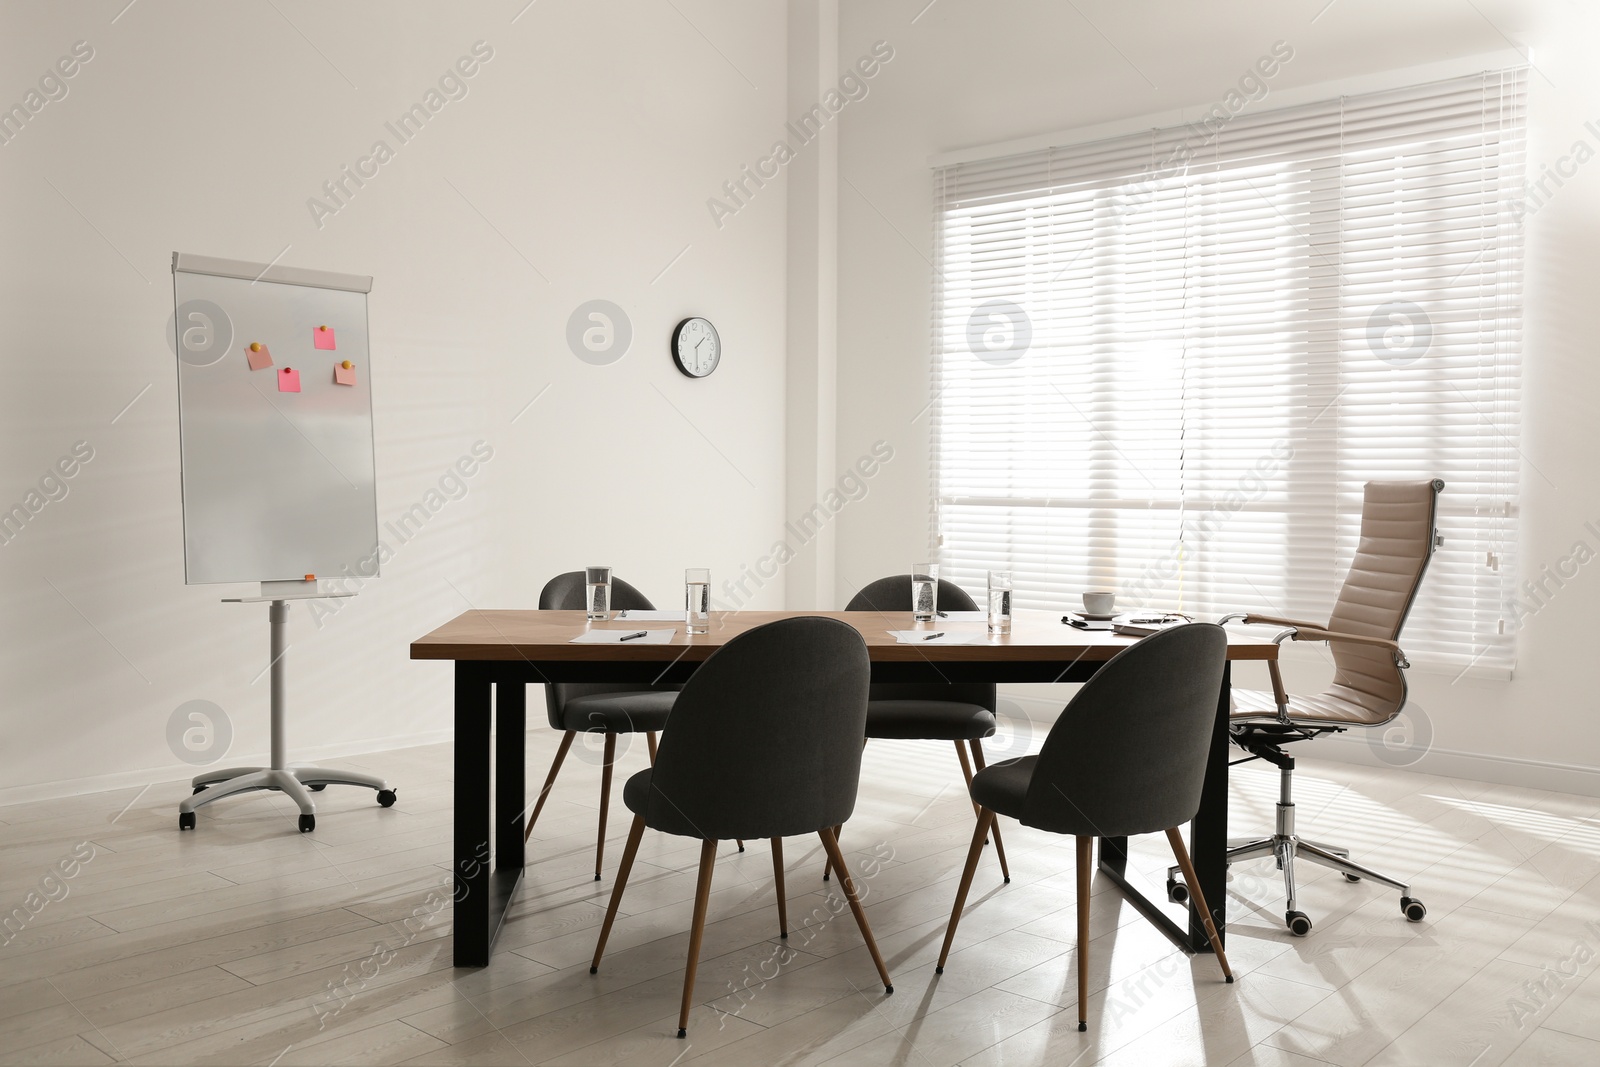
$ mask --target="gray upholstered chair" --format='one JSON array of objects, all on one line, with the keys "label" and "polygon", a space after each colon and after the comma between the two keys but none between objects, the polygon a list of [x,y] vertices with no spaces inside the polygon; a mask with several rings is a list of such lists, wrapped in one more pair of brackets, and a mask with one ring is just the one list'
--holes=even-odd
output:
[{"label": "gray upholstered chair", "polygon": [[[652,762],[657,748],[656,735],[666,722],[680,686],[597,683],[554,683],[544,686],[550,727],[564,734],[525,830],[529,837],[578,731],[605,733],[594,879],[600,881],[617,735],[645,732]],[[585,606],[585,573],[578,571],[561,574],[549,581],[540,593],[540,610],[583,610]],[[653,604],[630,583],[613,578],[611,608],[618,610],[653,610]]]},{"label": "gray upholstered chair", "polygon": [[1087,960],[1093,839],[1100,837],[1122,837],[1164,831],[1190,888],[1227,982],[1234,980],[1179,829],[1198,812],[1226,659],[1227,636],[1219,625],[1196,623],[1159,632],[1120,652],[1090,678],[1064,709],[1037,755],[1006,761],[975,774],[970,793],[981,811],[936,970],[943,973],[988,828],[998,815],[1013,817],[1026,826],[1077,837],[1078,993],[1079,1031],[1086,1030]]},{"label": "gray upholstered chair", "polygon": [[[1294,862],[1297,856],[1339,872],[1350,882],[1367,879],[1400,892],[1401,914],[1416,923],[1426,917],[1426,906],[1412,894],[1409,884],[1350,861],[1348,848],[1301,839],[1296,832],[1292,782],[1295,760],[1283,746],[1355,727],[1378,728],[1397,718],[1407,701],[1406,656],[1397,642],[1437,543],[1436,508],[1442,480],[1371,482],[1365,486],[1357,551],[1327,624],[1252,613],[1231,614],[1220,621],[1278,626],[1277,640],[1326,642],[1335,664],[1335,676],[1322,694],[1294,696],[1287,693],[1276,661],[1267,661],[1272,691],[1232,690],[1231,740],[1252,755],[1280,768],[1280,793],[1272,835],[1228,840],[1228,864],[1263,857],[1273,858],[1286,883],[1286,926],[1301,937],[1312,929],[1312,920],[1297,908]],[[1169,895],[1180,900],[1183,894],[1169,875]]]},{"label": "gray upholstered chair", "polygon": [[[993,682],[935,682],[875,683],[871,686],[865,734],[867,739],[923,739],[953,741],[969,790],[973,779],[973,765],[980,771],[987,765],[980,740],[996,732],[997,687]],[[911,574],[880,578],[861,589],[846,606],[848,611],[908,611],[911,603]],[[978,606],[961,587],[942,579],[938,583],[937,603],[940,610],[975,611]],[[998,826],[991,829],[1004,881],[1010,882],[1008,865]],[[823,871],[826,881],[831,863]]]},{"label": "gray upholstered chair", "polygon": [[635,815],[590,969],[597,972],[645,827],[702,841],[678,1033],[685,1037],[706,915],[717,840],[768,838],[772,847],[781,934],[787,936],[781,838],[816,833],[841,875],[840,882],[887,993],[894,989],[841,855],[833,828],[849,818],[856,801],[870,668],[865,642],[856,629],[833,618],[795,617],[760,626],[734,638],[712,654],[684,685],[662,738],[654,767],[628,779],[623,800]]}]

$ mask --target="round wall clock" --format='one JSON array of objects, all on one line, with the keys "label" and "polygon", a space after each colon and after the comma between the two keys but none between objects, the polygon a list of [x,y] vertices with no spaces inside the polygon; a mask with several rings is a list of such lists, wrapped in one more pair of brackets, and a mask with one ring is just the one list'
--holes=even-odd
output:
[{"label": "round wall clock", "polygon": [[719,335],[710,321],[702,317],[691,317],[683,320],[674,329],[671,340],[672,356],[679,370],[691,378],[706,378],[719,366],[721,351]]}]

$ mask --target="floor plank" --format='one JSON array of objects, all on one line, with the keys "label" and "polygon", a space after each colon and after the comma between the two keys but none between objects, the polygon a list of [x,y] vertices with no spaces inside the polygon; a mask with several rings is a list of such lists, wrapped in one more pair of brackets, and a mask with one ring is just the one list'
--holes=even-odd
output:
[{"label": "floor plank", "polygon": [[[370,755],[357,761],[400,784],[401,803],[382,810],[356,789],[319,794],[318,831],[301,836],[284,798],[257,796],[208,806],[195,833],[177,833],[174,806],[189,792],[181,782],[0,809],[0,899],[16,905],[75,847],[94,853],[0,949],[0,1060],[22,1064],[673,1064],[1258,1064],[1279,1067],[1444,1063],[1571,1065],[1600,1063],[1600,799],[1302,759],[1296,776],[1305,833],[1346,845],[1369,864],[1409,879],[1430,909],[1425,923],[1407,924],[1392,892],[1303,867],[1300,904],[1317,923],[1310,937],[1294,938],[1282,927],[1282,884],[1270,862],[1238,866],[1229,877],[1229,955],[1240,981],[1224,985],[1212,957],[1180,954],[1102,878],[1092,883],[1088,1033],[1078,1033],[1076,913],[1073,842],[1016,825],[1004,827],[1014,881],[1005,886],[985,853],[944,975],[934,970],[974,819],[946,744],[901,742],[868,745],[857,812],[841,838],[897,991],[886,997],[835,881],[824,882],[815,838],[785,841],[790,938],[778,938],[769,845],[720,846],[688,1040],[675,1035],[699,844],[647,832],[599,974],[587,973],[629,822],[615,795],[601,882],[592,879],[598,774],[585,762],[559,780],[529,845],[532,862],[488,968],[452,967],[449,886],[452,762],[448,744]],[[1258,832],[1271,823],[1277,785],[1270,767],[1234,769],[1233,833]],[[1168,859],[1159,837],[1134,841],[1129,867],[1157,893]],[[528,733],[530,781],[541,781],[558,736],[540,727]]]}]

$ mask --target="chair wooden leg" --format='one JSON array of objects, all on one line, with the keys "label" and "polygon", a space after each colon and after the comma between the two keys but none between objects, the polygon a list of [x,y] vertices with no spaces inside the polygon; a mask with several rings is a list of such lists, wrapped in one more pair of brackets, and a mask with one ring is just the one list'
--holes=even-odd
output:
[{"label": "chair wooden leg", "polygon": [[647,734],[647,742],[649,758],[652,767],[656,761],[657,751],[657,735],[655,731],[649,731]]},{"label": "chair wooden leg", "polygon": [[1087,952],[1090,936],[1090,908],[1093,844],[1093,837],[1077,836],[1076,841],[1077,894],[1077,969],[1078,1031],[1087,1031],[1086,1015],[1088,994]]},{"label": "chair wooden leg", "polygon": [[645,827],[643,817],[635,817],[630,829],[624,852],[592,961],[590,974],[596,973],[616,915]]},{"label": "chair wooden leg", "polygon": [[594,880],[601,881],[601,871],[606,834],[613,765],[615,757],[616,733],[607,731],[605,737],[602,773]]},{"label": "chair wooden leg", "polygon": [[738,851],[742,853],[746,851],[744,841],[741,839],[737,839],[736,842],[738,849]]},{"label": "chair wooden leg", "polygon": [[525,828],[525,841],[531,838],[534,826],[561,767],[575,738],[576,731],[566,731],[555,755],[545,782]]},{"label": "chair wooden leg", "polygon": [[[997,858],[1000,865],[1005,883],[1009,884],[1011,878],[998,820],[997,819],[991,829],[991,833],[996,849]],[[980,772],[987,767],[980,740],[975,738],[970,741],[975,769]]]},{"label": "chair wooden leg", "polygon": [[892,994],[894,989],[885,964],[877,946],[838,844],[835,832],[826,828],[817,831],[823,844],[840,876],[839,881],[848,901],[858,926],[885,988],[885,994]]},{"label": "chair wooden leg", "polygon": [[771,839],[771,846],[780,929],[780,938],[786,939],[788,935],[786,908],[786,894],[784,878],[784,868],[781,837],[775,837]]},{"label": "chair wooden leg", "polygon": [[[833,870],[831,858],[825,855],[825,861],[824,872],[822,878],[825,882],[830,880],[830,875]],[[837,840],[842,830],[842,824],[834,827],[835,840]],[[869,738],[863,738],[863,751],[868,744]]]},{"label": "chair wooden leg", "polygon": [[[834,868],[831,855],[825,850],[825,866],[822,880],[826,882],[830,880],[830,875]],[[842,832],[842,824],[834,827],[833,831],[836,843]]]},{"label": "chair wooden leg", "polygon": [[[973,774],[972,768],[969,762],[966,745],[960,740],[955,740],[954,742],[970,799]],[[979,806],[975,800],[972,802],[975,815],[979,814]]]},{"label": "chair wooden leg", "polygon": [[702,843],[699,870],[679,1021],[678,1038],[685,1038],[688,1018],[690,1012],[707,911],[712,874],[716,853],[716,841],[707,840]]},{"label": "chair wooden leg", "polygon": [[1176,826],[1166,831],[1167,838],[1193,896],[1193,902],[1200,914],[1211,945],[1224,974],[1226,982],[1232,983],[1234,979],[1207,903],[1200,888],[1200,883],[1179,830]]},{"label": "chair wooden leg", "polygon": [[942,974],[952,946],[959,920],[963,911],[977,865],[983,849],[983,843],[996,818],[994,812],[980,807],[979,814],[966,863],[963,870],[940,956],[936,968],[936,974]]}]

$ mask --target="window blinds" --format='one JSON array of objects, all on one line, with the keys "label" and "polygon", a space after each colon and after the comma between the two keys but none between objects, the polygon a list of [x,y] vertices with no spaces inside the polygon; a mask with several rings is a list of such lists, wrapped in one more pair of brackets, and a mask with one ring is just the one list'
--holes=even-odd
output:
[{"label": "window blinds", "polygon": [[937,169],[932,393],[933,525],[946,577],[979,590],[990,567],[1016,571],[1019,607],[1074,608],[1081,590],[1115,589],[1122,605],[1173,608],[1209,616],[1239,609],[1326,620],[1355,548],[1363,483],[1377,479],[1442,477],[1438,549],[1406,629],[1404,643],[1415,662],[1508,672],[1513,656],[1514,509],[1517,502],[1522,245],[1518,215],[1524,160],[1524,70],[1507,70],[1260,114],[1239,113],[1219,129],[1194,125]]}]

